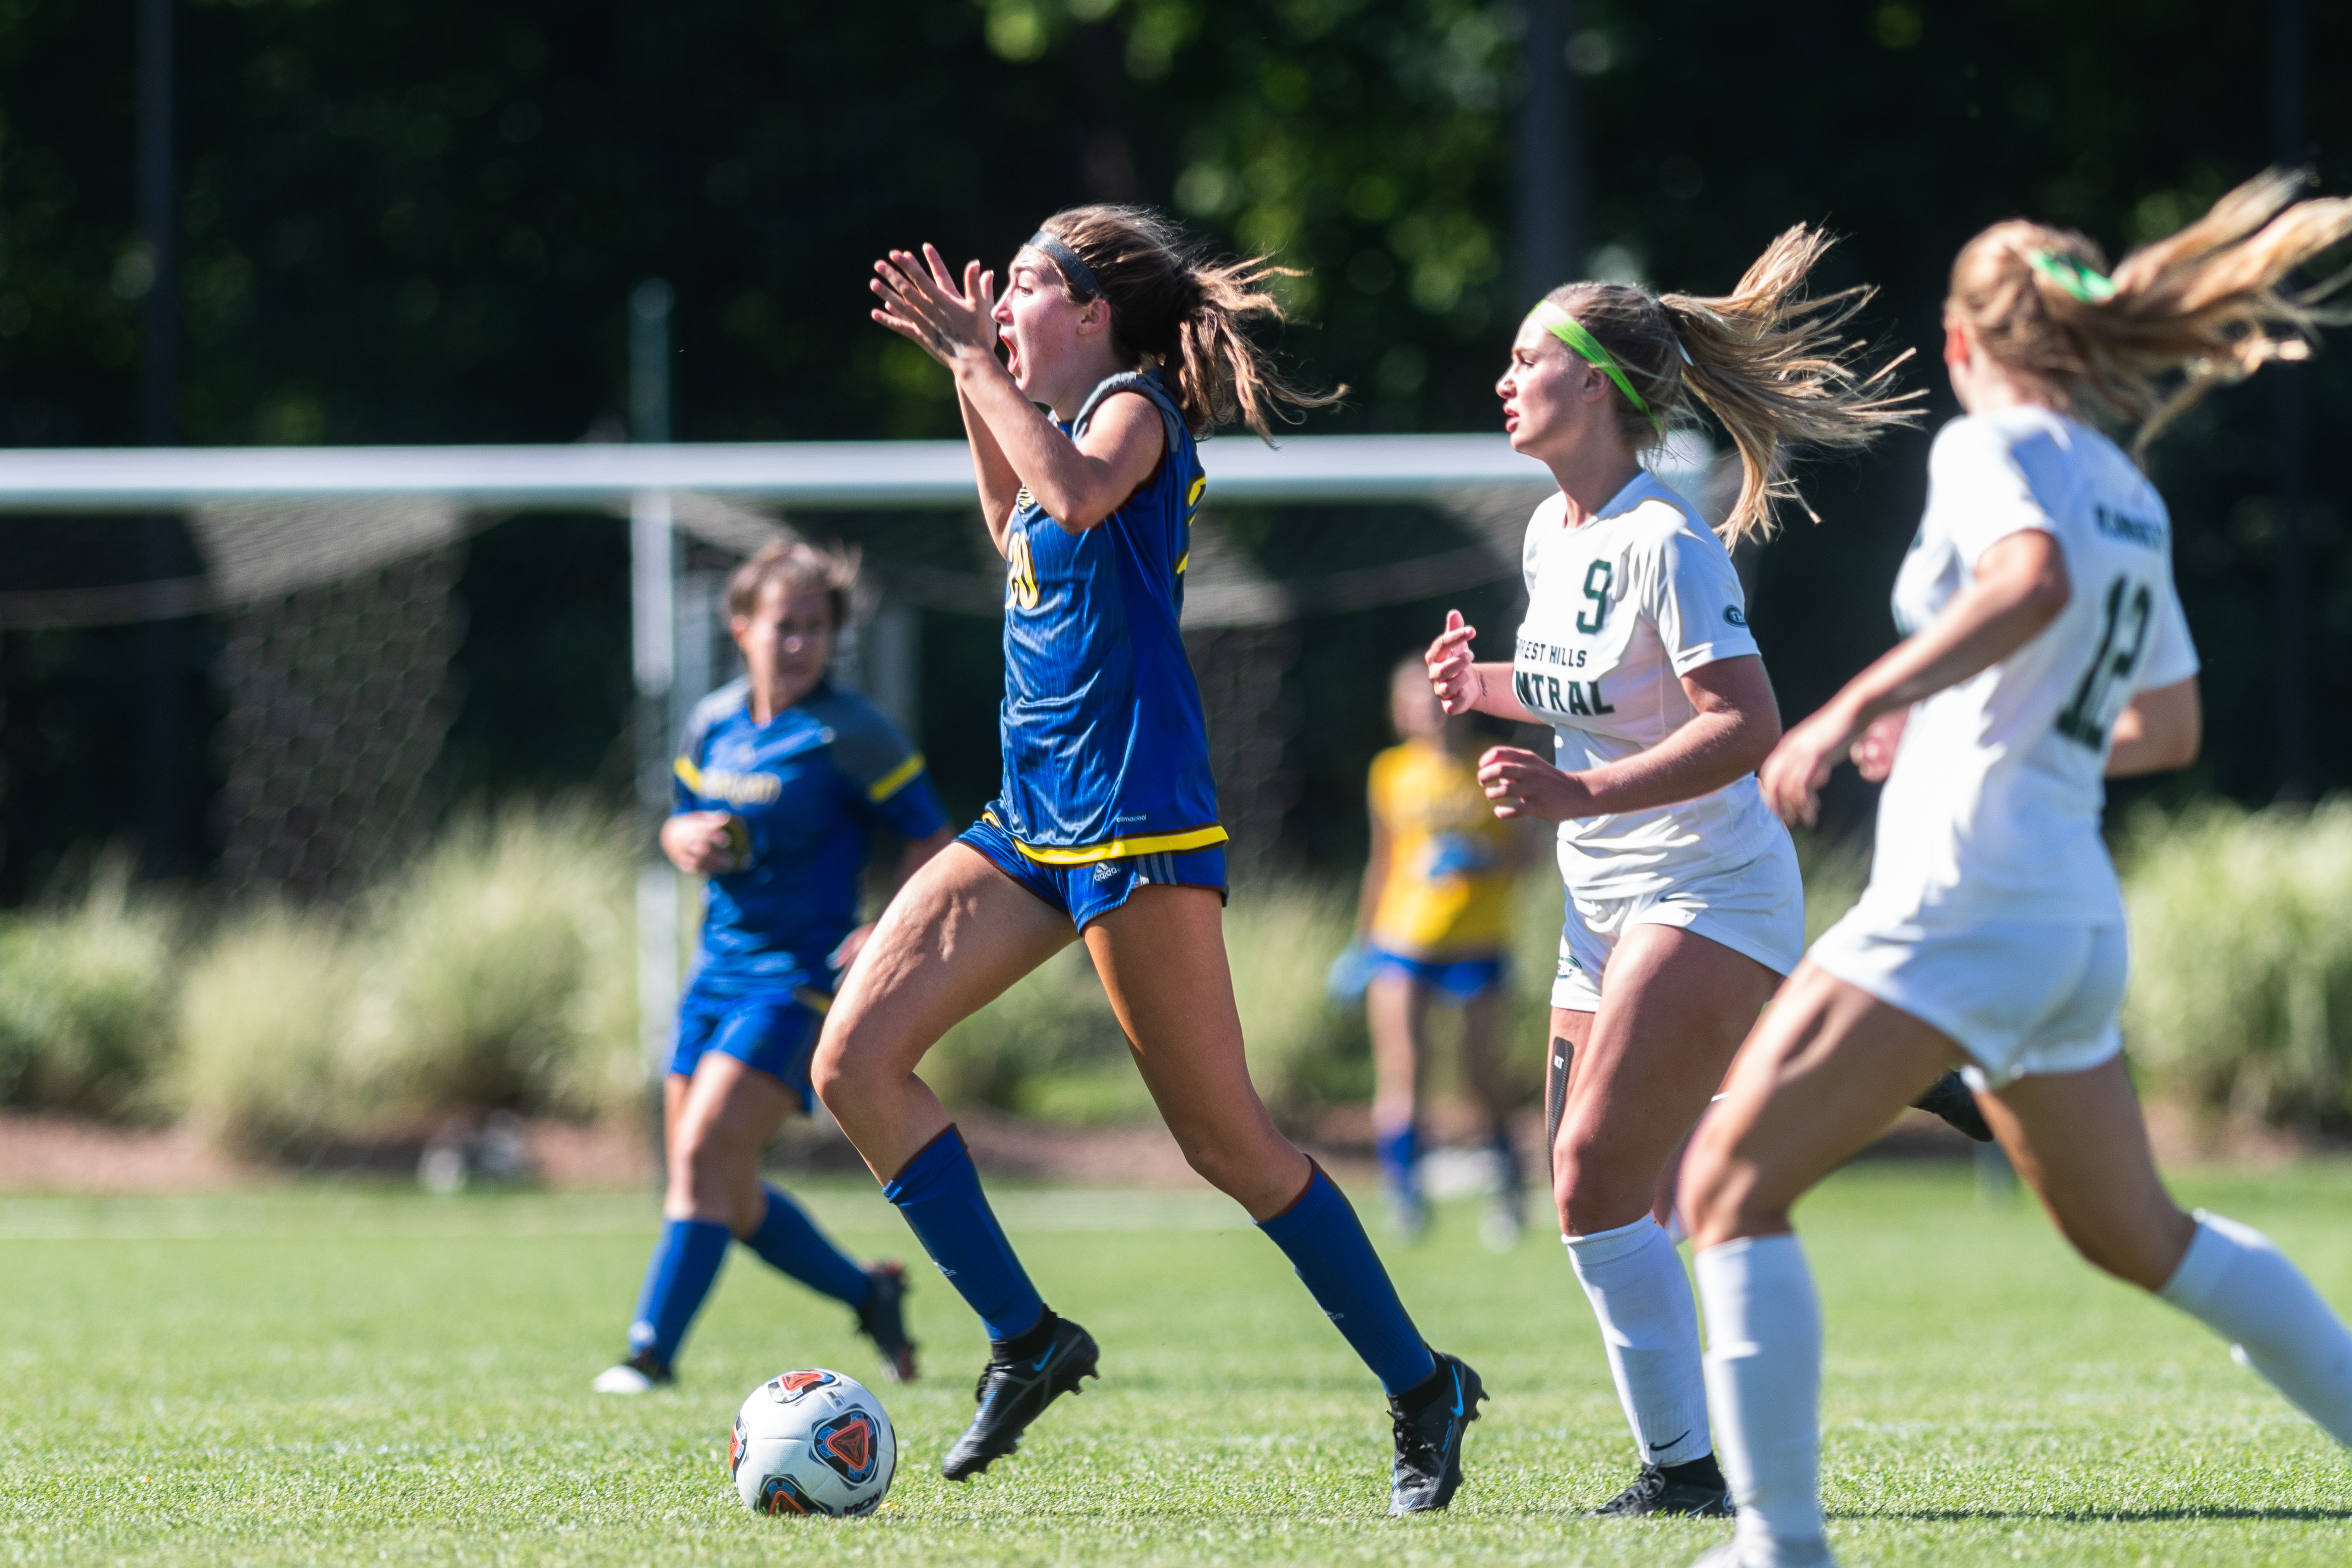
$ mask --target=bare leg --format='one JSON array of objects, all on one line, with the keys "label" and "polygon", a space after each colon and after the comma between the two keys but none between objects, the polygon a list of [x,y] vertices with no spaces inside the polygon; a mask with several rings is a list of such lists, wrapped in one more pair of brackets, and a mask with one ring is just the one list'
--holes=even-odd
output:
[{"label": "bare leg", "polygon": [[1980,1104],[1998,1138],[2063,1235],[2095,1268],[2153,1292],[2160,1289],[2175,1272],[2194,1235],[2195,1222],[2172,1201],[2155,1168],[2138,1101],[2121,1058],[2083,1072],[2019,1079]]},{"label": "bare leg", "polygon": [[1297,1199],[1312,1173],[1307,1159],[1278,1131],[1250,1080],[1222,932],[1222,902],[1207,888],[1139,887],[1126,904],[1089,923],[1084,937],[1142,1076],[1168,1126],[1193,1169],[1261,1220],[1280,1213]]},{"label": "bare leg", "polygon": [[815,1089],[878,1180],[887,1183],[949,1125],[950,1119],[931,1090],[915,1074],[921,1058],[944,1033],[1076,939],[1067,919],[1013,881],[971,847],[953,843],[921,867],[892,902],[843,984],[828,1014],[811,1068]]},{"label": "bare leg", "polygon": [[[1740,1039],[1780,978],[1764,965],[1706,938],[1675,928],[1643,924],[1624,934],[1608,964],[1601,1005],[1573,1056],[1552,1155],[1554,1198],[1570,1262],[1601,1327],[1612,1377],[1643,1464],[1657,1467],[1600,1511],[1612,1515],[1721,1509],[1723,1481],[1714,1469],[1696,1312],[1680,1258],[1651,1215],[1661,1173],[1706,1105]],[[1555,1013],[1556,1029],[1572,1016]]]},{"label": "bare leg", "polygon": [[796,1101],[774,1077],[714,1050],[703,1056],[691,1079],[672,1074],[664,1086],[669,1178],[663,1213],[666,1218],[701,1220],[727,1225],[737,1237],[749,1237],[758,1226],[767,1206],[760,1178],[760,1157]]},{"label": "bare leg", "polygon": [[[1562,1230],[1575,1236],[1620,1227],[1650,1213],[1660,1172],[1706,1106],[1735,1051],[1780,980],[1768,967],[1708,939],[1674,928],[1645,924],[1628,931],[1609,963],[1602,1004],[1573,1056],[1565,1107],[1553,1152],[1554,1192]],[[1554,1010],[1555,1033],[1573,1015]]]},{"label": "bare leg", "polygon": [[1367,991],[1367,1021],[1371,1037],[1376,1079],[1371,1118],[1376,1134],[1395,1131],[1414,1123],[1421,1110],[1428,1058],[1427,1027],[1433,996],[1432,989],[1395,973],[1386,973],[1372,981]]},{"label": "bare leg", "polygon": [[1706,1378],[1711,1415],[1738,1509],[1741,1561],[1827,1562],[1818,1483],[1821,1318],[1810,1272],[1789,1226],[1789,1212],[1796,1198],[1885,1128],[1925,1083],[1961,1058],[1956,1044],[1934,1029],[1806,962],[1775,997],[1739,1053],[1720,1100],[1699,1125],[1684,1162],[1682,1209],[1695,1231],[1696,1271],[1709,1331]]},{"label": "bare leg", "polygon": [[1465,1077],[1473,1094],[1496,1128],[1504,1128],[1516,1107],[1509,1084],[1502,1068],[1497,1045],[1502,989],[1498,984],[1468,1000],[1461,1008],[1463,1033],[1463,1059]]}]

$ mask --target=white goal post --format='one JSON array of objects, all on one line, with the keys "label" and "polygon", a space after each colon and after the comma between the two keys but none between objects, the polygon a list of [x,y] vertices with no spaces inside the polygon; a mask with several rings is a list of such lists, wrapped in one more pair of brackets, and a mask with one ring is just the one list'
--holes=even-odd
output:
[{"label": "white goal post", "polygon": [[[978,500],[968,450],[961,440],[499,446],[0,449],[0,514],[200,512],[208,508],[343,503],[422,503],[442,513],[585,509],[631,516],[633,668],[639,701],[639,799],[650,814],[666,810],[667,752],[681,638],[677,617],[678,526],[694,505],[851,510],[973,507]],[[1418,560],[1370,568],[1340,562],[1305,599],[1255,574],[1238,551],[1198,551],[1187,591],[1186,626],[1265,626],[1317,606],[1338,609],[1416,597],[1515,574],[1527,510],[1552,487],[1548,472],[1497,435],[1294,436],[1273,447],[1242,437],[1216,440],[1204,453],[1211,510],[1223,504],[1428,503],[1449,513],[1477,541]],[[638,879],[640,1028],[650,1058],[661,1052],[677,985],[677,885],[665,864],[651,863]],[[1654,463],[1664,479],[1705,504],[1715,455],[1703,437],[1678,432]],[[944,585],[931,602],[986,605],[989,583],[914,563],[875,562],[883,572]],[[183,615],[207,607],[205,584],[194,580],[149,598],[152,615]],[[349,530],[384,527],[354,513]]]}]

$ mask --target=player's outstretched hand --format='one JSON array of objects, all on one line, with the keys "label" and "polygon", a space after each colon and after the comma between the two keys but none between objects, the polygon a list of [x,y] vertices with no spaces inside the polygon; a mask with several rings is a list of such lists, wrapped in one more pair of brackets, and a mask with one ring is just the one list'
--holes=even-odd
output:
[{"label": "player's outstretched hand", "polygon": [[1864,780],[1873,784],[1883,783],[1889,775],[1908,717],[1908,709],[1900,709],[1880,716],[1865,727],[1850,749],[1850,758]]},{"label": "player's outstretched hand", "polygon": [[1472,712],[1483,694],[1483,681],[1473,658],[1471,648],[1476,629],[1466,624],[1459,612],[1449,610],[1445,629],[1431,644],[1425,655],[1426,669],[1435,693],[1448,716]]},{"label": "player's outstretched hand", "polygon": [[1565,773],[1534,752],[1518,748],[1500,746],[1488,749],[1481,757],[1477,774],[1485,795],[1493,804],[1494,816],[1504,820],[1529,818],[1555,823],[1595,815],[1591,794],[1583,782],[1572,773]]},{"label": "player's outstretched hand", "polygon": [[940,363],[952,368],[970,354],[993,356],[997,335],[992,315],[995,300],[993,274],[976,260],[966,262],[961,283],[951,275],[937,247],[926,242],[920,256],[897,249],[875,263],[876,277],[868,285],[884,304],[870,312],[874,320],[911,341]]},{"label": "player's outstretched hand", "polygon": [[1759,770],[1759,781],[1767,804],[1786,823],[1811,826],[1817,821],[1820,791],[1855,737],[1857,727],[1837,705],[1820,710],[1786,732]]}]

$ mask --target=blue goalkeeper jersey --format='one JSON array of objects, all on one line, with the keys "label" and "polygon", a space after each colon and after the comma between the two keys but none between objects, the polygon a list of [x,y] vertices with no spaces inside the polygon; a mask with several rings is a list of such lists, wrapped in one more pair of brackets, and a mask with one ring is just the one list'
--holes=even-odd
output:
[{"label": "blue goalkeeper jersey", "polygon": [[926,838],[945,826],[946,816],[920,754],[885,716],[864,698],[822,682],[799,703],[761,725],[751,715],[749,680],[738,679],[697,704],[674,767],[674,814],[713,809],[731,815],[737,865],[709,879],[696,979],[757,980],[832,990],[828,955],[856,925],[873,827],[885,825],[908,840]]},{"label": "blue goalkeeper jersey", "polygon": [[1101,524],[1075,535],[1059,526],[1023,489],[1009,523],[1003,644],[1007,682],[1000,721],[1003,769],[1000,795],[986,813],[1033,861],[1072,866],[1130,856],[1202,849],[1223,842],[1202,704],[1179,630],[1192,520],[1206,484],[1194,441],[1155,370],[1115,375],[1097,386],[1064,433],[1076,438],[1108,396],[1129,391],[1148,396],[1162,416],[1166,435],[1164,456],[1147,480]]}]

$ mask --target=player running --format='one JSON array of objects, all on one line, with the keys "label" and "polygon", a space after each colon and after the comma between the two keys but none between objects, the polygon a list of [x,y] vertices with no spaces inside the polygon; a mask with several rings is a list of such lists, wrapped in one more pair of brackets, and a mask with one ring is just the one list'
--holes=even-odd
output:
[{"label": "player running", "polygon": [[849,561],[801,542],[770,544],[737,571],[726,590],[730,629],[748,673],[698,704],[674,769],[674,810],[660,832],[661,847],[679,870],[709,878],[698,961],[679,1006],[675,1047],[663,1090],[668,1181],[663,1226],[628,1333],[629,1356],[593,1381],[596,1392],[635,1394],[671,1382],[677,1351],[735,1239],[786,1275],[851,1307],[894,1382],[914,1377],[917,1353],[901,1320],[905,1285],[897,1262],[862,1266],[840,1251],[783,1192],[761,1181],[760,1157],[788,1111],[813,1109],[809,1060],[835,981],[874,931],[856,919],[873,828],[885,826],[904,840],[899,881],[943,848],[951,836],[921,757],[870,702],[831,686],[826,674],[855,574]]},{"label": "player running", "polygon": [[[1546,462],[1560,488],[1530,518],[1523,556],[1529,603],[1511,663],[1474,661],[1474,629],[1455,612],[1427,653],[1427,673],[1448,712],[1477,711],[1554,727],[1557,763],[1510,746],[1487,751],[1478,773],[1496,816],[1558,823],[1558,860],[1568,895],[1552,1004],[1546,1105],[1553,1192],[1567,1256],[1601,1326],[1609,1365],[1642,1461],[1636,1479],[1593,1512],[1610,1517],[1726,1512],[1728,1494],[1712,1450],[1694,1303],[1658,1198],[1662,1176],[1718,1085],[1742,1037],[1803,949],[1803,888],[1790,836],[1764,805],[1753,771],[1781,735],[1778,713],[1727,543],[1770,532],[1775,502],[1795,497],[1786,468],[1792,446],[1854,450],[1913,415],[1886,384],[1893,364],[1864,373],[1841,330],[1870,296],[1864,289],[1809,300],[1801,289],[1829,240],[1801,226],[1777,238],[1727,298],[1705,299],[1592,281],[1559,287],[1526,317],[1497,388],[1512,447]],[[1693,507],[1639,465],[1695,397],[1724,425],[1742,459],[1742,488],[1718,538]]]},{"label": "player running", "polygon": [[1523,1226],[1524,1178],[1507,1123],[1514,1103],[1496,1047],[1514,875],[1526,859],[1524,835],[1494,816],[1476,776],[1477,735],[1467,715],[1448,715],[1435,700],[1418,655],[1407,658],[1392,671],[1390,716],[1402,742],[1375,756],[1367,784],[1371,842],[1362,885],[1355,939],[1331,967],[1330,990],[1339,1001],[1366,1003],[1375,1065],[1374,1140],[1393,1230],[1417,1237],[1428,1226],[1428,1209],[1419,1181],[1420,1121],[1432,1006],[1444,1000],[1461,1011],[1463,1075],[1488,1120],[1487,1146],[1499,1169],[1500,1184],[1481,1226],[1482,1238],[1496,1251],[1516,1246]]},{"label": "player running", "polygon": [[1894,611],[1907,637],[1783,739],[1761,771],[1765,798],[1785,819],[1811,820],[1822,784],[1847,749],[1885,775],[1871,884],[1852,913],[1822,937],[1750,1036],[1685,1162],[1683,1190],[1711,1343],[1706,1376],[1740,1518],[1734,1541],[1700,1560],[1717,1568],[1830,1563],[1817,1489],[1821,1317],[1811,1279],[1788,1215],[1796,1199],[1879,1131],[1919,1084],[1958,1062],[2000,1141],[2065,1236],[2093,1265],[2158,1295],[2222,1334],[2236,1353],[2339,1439],[2352,1444],[2352,1335],[2294,1266],[2245,1225],[2175,1206],[2155,1169],[2115,1019],[2128,968],[2122,898],[2099,832],[2104,778],[2181,768],[2199,752],[2198,662],[2173,584],[2168,510],[2130,457],[2084,420],[2096,411],[2138,426],[2135,454],[2210,387],[2305,353],[2315,299],[2278,291],[2287,273],[2352,230],[2352,201],[2291,202],[2299,180],[2271,173],[2225,195],[2203,220],[2130,255],[2109,277],[2098,248],[2080,234],[2022,220],[1995,224],[1958,253],[1946,305],[1944,360],[1964,414],[1936,438],[1925,520],[1895,583]]},{"label": "player running", "polygon": [[1194,1170],[1237,1200],[1290,1258],[1304,1284],[1389,1393],[1396,1443],[1391,1512],[1443,1509],[1459,1483],[1462,1436],[1484,1393],[1475,1372],[1423,1342],[1340,1190],[1276,1130],[1249,1080],[1221,931],[1226,872],[1200,697],[1177,629],[1192,520],[1205,486],[1195,437],[1237,416],[1264,436],[1279,402],[1309,407],[1331,401],[1287,386],[1244,331],[1249,318],[1279,315],[1264,261],[1211,264],[1174,224],[1144,209],[1091,205],[1053,216],[1013,258],[1003,296],[976,261],[953,279],[935,248],[877,262],[876,320],[919,345],[953,374],[990,534],[1007,563],[1002,792],[980,821],[909,882],[846,979],[817,1050],[816,1088],[933,1258],[985,1323],[992,1343],[973,1422],[944,1458],[944,1474],[962,1480],[1010,1452],[1044,1406],[1096,1371],[1097,1346],[1082,1327],[1048,1310],[998,1226],[958,1131],[915,1069],[940,1034],[1075,940],[1085,942],[1155,1100]]}]

